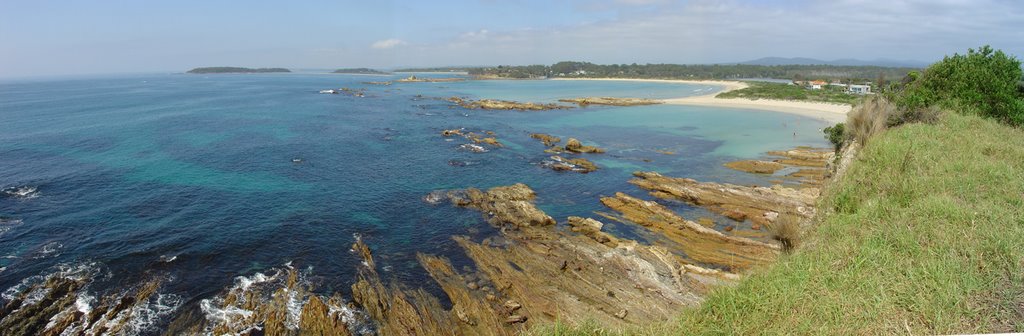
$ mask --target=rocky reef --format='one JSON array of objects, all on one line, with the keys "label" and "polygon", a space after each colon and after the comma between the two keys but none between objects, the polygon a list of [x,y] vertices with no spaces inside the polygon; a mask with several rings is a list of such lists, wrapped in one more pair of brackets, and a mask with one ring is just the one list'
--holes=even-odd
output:
[{"label": "rocky reef", "polygon": [[7,335],[66,335],[135,334],[155,331],[153,324],[158,319],[166,317],[182,303],[178,296],[159,294],[163,278],[155,277],[126,289],[102,295],[90,292],[88,287],[99,271],[92,265],[81,265],[73,267],[64,267],[48,275],[30,278],[4,293],[5,304],[0,309],[0,333]]},{"label": "rocky reef", "polygon": [[754,187],[708,182],[699,182],[693,179],[668,177],[652,172],[636,172],[630,183],[650,191],[651,195],[662,199],[682,201],[704,207],[719,214],[738,221],[749,220],[758,225],[771,225],[781,216],[788,216],[803,219],[811,218],[815,213],[814,205],[820,191],[816,188],[795,189],[776,185],[769,187]]},{"label": "rocky reef", "polygon": [[784,151],[771,151],[766,154],[776,157],[770,161],[758,160],[744,160],[725,163],[724,166],[735,170],[751,173],[762,174],[774,174],[778,171],[788,167],[796,168],[797,170],[786,175],[786,177],[798,180],[802,184],[807,187],[815,187],[820,186],[825,177],[827,172],[826,166],[835,158],[835,153],[831,149],[806,147],[799,147]]},{"label": "rocky reef", "polygon": [[554,146],[561,142],[561,138],[547,134],[541,133],[531,133],[530,137],[541,141],[545,146],[550,147]]},{"label": "rocky reef", "polygon": [[742,160],[740,161],[736,161],[725,163],[724,166],[732,169],[750,173],[765,174],[772,174],[779,170],[785,168],[785,165],[777,162],[757,160]]},{"label": "rocky reef", "polygon": [[432,83],[437,82],[458,82],[465,81],[465,78],[421,78],[414,76],[416,75],[412,75],[406,78],[396,80],[396,82],[404,83],[421,82],[428,82]]},{"label": "rocky reef", "polygon": [[548,110],[569,109],[573,107],[550,103],[546,103],[520,102],[489,99],[473,100],[465,99],[458,97],[451,97],[446,100],[464,108],[471,109],[497,110],[539,111]]},{"label": "rocky reef", "polygon": [[626,106],[653,105],[658,104],[662,104],[663,102],[659,100],[642,98],[625,98],[603,97],[581,97],[583,98],[561,99],[558,101],[562,102],[578,104],[581,107],[592,105]]}]

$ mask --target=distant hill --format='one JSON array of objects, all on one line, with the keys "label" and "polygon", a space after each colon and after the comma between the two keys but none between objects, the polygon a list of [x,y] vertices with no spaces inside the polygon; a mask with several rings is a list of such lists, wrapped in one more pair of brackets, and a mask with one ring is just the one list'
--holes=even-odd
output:
[{"label": "distant hill", "polygon": [[343,69],[339,69],[332,72],[332,73],[343,74],[366,74],[385,75],[389,73],[373,69],[365,68],[347,68]]},{"label": "distant hill", "polygon": [[205,74],[228,73],[285,73],[292,72],[288,69],[282,68],[255,68],[233,67],[200,67],[187,71],[187,73],[194,74]]},{"label": "distant hill", "polygon": [[783,65],[821,65],[844,66],[873,66],[903,68],[925,68],[929,63],[925,62],[908,60],[900,60],[880,59],[869,61],[854,59],[843,59],[828,61],[818,59],[797,57],[795,58],[773,57],[766,57],[753,60],[735,64],[772,66]]}]

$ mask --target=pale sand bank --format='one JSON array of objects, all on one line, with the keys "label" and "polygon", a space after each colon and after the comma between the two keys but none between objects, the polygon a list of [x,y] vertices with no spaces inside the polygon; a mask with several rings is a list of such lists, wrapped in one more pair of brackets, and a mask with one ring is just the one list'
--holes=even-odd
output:
[{"label": "pale sand bank", "polygon": [[845,122],[847,113],[851,109],[850,105],[815,102],[759,99],[757,100],[737,98],[730,99],[714,98],[718,93],[741,89],[749,86],[745,83],[734,81],[708,80],[675,80],[641,79],[595,78],[566,79],[558,78],[553,80],[593,80],[618,81],[656,82],[713,85],[720,86],[724,90],[705,95],[689,97],[665,99],[663,101],[668,104],[704,106],[752,109],[780,112],[810,117],[832,123]]}]

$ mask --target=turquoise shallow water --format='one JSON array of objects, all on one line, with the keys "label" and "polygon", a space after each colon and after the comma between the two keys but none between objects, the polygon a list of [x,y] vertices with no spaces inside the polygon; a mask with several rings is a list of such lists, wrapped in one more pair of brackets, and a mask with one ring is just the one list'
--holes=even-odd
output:
[{"label": "turquoise shallow water", "polygon": [[[163,291],[180,296],[186,306],[230,286],[233,278],[289,263],[314,270],[325,292],[349,287],[357,260],[348,250],[355,234],[365,237],[392,279],[433,288],[415,261],[415,252],[442,254],[459,263],[465,259],[449,237],[454,234],[485,235],[493,232],[474,211],[421,202],[421,198],[432,190],[527,183],[538,192],[538,206],[560,221],[571,215],[589,216],[604,209],[597,198],[619,191],[646,198],[646,194],[627,183],[633,170],[648,170],[703,180],[766,184],[768,178],[728,171],[720,165],[733,159],[761,157],[765,151],[803,145],[826,146],[819,129],[826,125],[812,119],[773,112],[684,106],[604,107],[538,112],[464,110],[437,98],[453,96],[542,101],[581,96],[676,97],[706,93],[714,87],[678,84],[588,81],[472,81],[452,83],[413,83],[377,86],[360,83],[399,77],[301,74],[207,75],[174,74],[0,83],[0,245],[0,287],[9,288],[32,276],[51,272],[61,265],[95,264],[109,275],[90,286],[95,291],[111,290],[156,272],[170,279]],[[592,174],[559,173],[540,167],[544,146],[529,137],[533,131],[574,138],[609,149],[607,154],[587,156],[603,168]],[[446,141],[439,132],[454,128],[493,131],[506,147],[479,154],[459,150],[465,140]],[[365,88],[367,97],[317,94],[317,90],[338,87]],[[608,230],[631,237],[635,228],[610,223]],[[707,215],[701,210],[673,204],[685,216]]]}]

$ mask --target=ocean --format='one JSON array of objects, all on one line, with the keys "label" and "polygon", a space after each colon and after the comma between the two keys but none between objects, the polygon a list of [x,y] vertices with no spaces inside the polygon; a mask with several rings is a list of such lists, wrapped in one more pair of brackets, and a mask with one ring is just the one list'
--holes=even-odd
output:
[{"label": "ocean", "polygon": [[[645,192],[628,183],[633,171],[649,171],[706,181],[767,185],[776,177],[745,174],[721,167],[727,161],[765,157],[765,152],[801,146],[828,147],[820,129],[828,125],[812,118],[766,111],[671,105],[585,108],[530,112],[468,110],[443,100],[451,96],[545,102],[584,96],[664,98],[706,94],[718,89],[707,85],[614,81],[476,81],[371,85],[362,82],[394,80],[402,76],[304,74],[229,74],[207,75],[163,74],[0,82],[0,288],[7,303],[14,293],[55,272],[83,271],[92,275],[84,302],[155,276],[164,279],[160,299],[137,325],[137,334],[159,333],[178,312],[194,308],[244,278],[287,266],[303,269],[319,291],[346,293],[361,259],[349,250],[357,235],[373,249],[385,278],[440,293],[415,258],[417,252],[447,256],[458,266],[468,260],[450,236],[484,237],[495,233],[478,212],[422,200],[431,191],[473,187],[486,188],[522,182],[536,190],[538,207],[562,223],[567,216],[593,216],[594,211],[607,211],[598,198],[620,192],[651,200]],[[530,133],[546,133],[605,148],[607,153],[586,155],[601,168],[589,174],[553,171],[540,165],[551,155]],[[479,153],[460,149],[467,139],[440,135],[446,129],[493,133],[504,146]],[[717,216],[705,210],[682,204],[666,204],[688,219]],[[630,225],[610,224],[604,229],[622,237],[644,240]],[[318,94],[318,90],[344,88],[364,90],[362,95]]]}]

